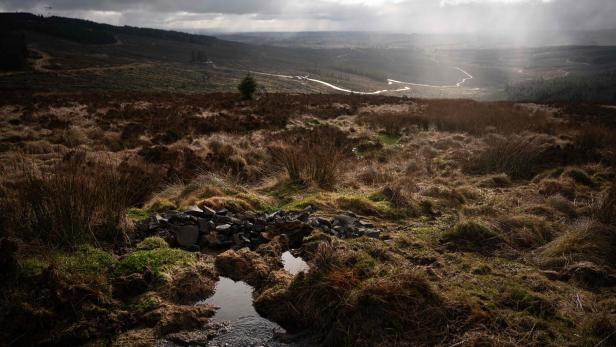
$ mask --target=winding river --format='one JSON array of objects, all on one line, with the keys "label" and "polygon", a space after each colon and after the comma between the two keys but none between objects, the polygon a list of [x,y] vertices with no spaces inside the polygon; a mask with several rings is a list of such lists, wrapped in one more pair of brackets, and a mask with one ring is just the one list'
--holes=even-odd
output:
[{"label": "winding river", "polygon": [[365,95],[375,95],[390,92],[402,92],[410,90],[412,89],[408,86],[413,86],[444,89],[445,88],[459,88],[466,82],[474,78],[471,74],[459,67],[453,67],[467,76],[454,85],[438,85],[422,84],[402,81],[391,79],[387,79],[388,85],[395,85],[393,84],[405,85],[405,87],[396,89],[387,89],[370,92],[356,91],[340,87],[328,82],[308,77],[309,76],[295,76],[278,74],[264,73],[266,72],[249,71],[254,74],[255,74],[302,81],[308,81],[324,85],[334,90],[350,93]]}]

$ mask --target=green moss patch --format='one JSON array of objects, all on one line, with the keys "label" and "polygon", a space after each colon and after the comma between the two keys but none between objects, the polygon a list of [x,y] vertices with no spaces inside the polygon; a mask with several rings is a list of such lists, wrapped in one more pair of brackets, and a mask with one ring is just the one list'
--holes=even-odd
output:
[{"label": "green moss patch", "polygon": [[137,221],[146,219],[149,217],[150,213],[147,209],[131,208],[127,210],[127,217],[132,220],[137,220]]},{"label": "green moss patch", "polygon": [[113,274],[116,276],[121,276],[128,275],[132,273],[143,273],[147,268],[159,277],[163,273],[171,271],[180,267],[194,264],[197,260],[194,254],[179,249],[161,248],[137,251],[127,255],[118,262],[114,269]]},{"label": "green moss patch", "polygon": [[137,249],[140,250],[150,250],[162,248],[169,248],[168,244],[165,240],[160,237],[149,237],[145,239],[137,244]]},{"label": "green moss patch", "polygon": [[379,135],[379,139],[383,144],[388,145],[396,145],[400,142],[401,136],[398,134],[384,133],[380,133]]},{"label": "green moss patch", "polygon": [[68,276],[79,275],[95,275],[106,274],[113,266],[116,262],[112,254],[101,249],[87,245],[79,247],[74,251],[65,253],[58,251],[51,254],[45,257],[41,256],[29,256],[19,260],[20,270],[20,274],[24,276],[29,276],[38,275],[45,269],[53,265],[61,272]]}]

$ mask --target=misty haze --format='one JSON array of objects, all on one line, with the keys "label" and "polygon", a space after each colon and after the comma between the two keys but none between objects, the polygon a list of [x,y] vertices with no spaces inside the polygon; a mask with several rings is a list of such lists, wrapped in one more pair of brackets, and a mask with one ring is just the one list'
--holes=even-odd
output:
[{"label": "misty haze", "polygon": [[0,0],[0,345],[5,346],[529,346],[616,347],[616,1],[605,0]]}]

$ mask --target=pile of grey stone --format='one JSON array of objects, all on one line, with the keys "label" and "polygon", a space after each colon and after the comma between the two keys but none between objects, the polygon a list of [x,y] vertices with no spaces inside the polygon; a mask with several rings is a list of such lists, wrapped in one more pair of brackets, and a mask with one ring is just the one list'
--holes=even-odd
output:
[{"label": "pile of grey stone", "polygon": [[260,244],[267,243],[278,235],[285,234],[288,238],[290,247],[295,248],[301,246],[302,239],[311,233],[314,228],[318,228],[332,235],[342,238],[347,238],[365,236],[379,238],[380,231],[371,224],[364,222],[354,214],[349,212],[329,218],[316,217],[312,216],[313,208],[309,206],[302,211],[295,212],[279,211],[269,214],[262,213],[258,214],[249,212],[237,213],[232,212],[227,209],[214,210],[206,206],[192,206],[182,211],[168,211],[154,214],[138,224],[139,239],[151,236],[160,236],[171,244],[189,250],[198,251],[202,248],[224,249],[248,247],[254,249]]},{"label": "pile of grey stone", "polygon": [[364,236],[375,238],[380,238],[381,232],[380,230],[375,228],[374,224],[363,221],[357,216],[351,212],[344,212],[346,213],[337,215],[330,219],[322,218],[318,217],[312,218],[310,220],[311,225],[339,238],[354,238]]}]

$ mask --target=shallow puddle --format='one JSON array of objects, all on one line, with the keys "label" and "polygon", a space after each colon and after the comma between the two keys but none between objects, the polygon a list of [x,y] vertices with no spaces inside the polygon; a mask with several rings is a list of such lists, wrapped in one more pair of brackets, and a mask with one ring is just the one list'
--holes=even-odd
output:
[{"label": "shallow puddle", "polygon": [[213,319],[221,321],[234,321],[242,317],[251,316],[259,316],[255,310],[253,305],[252,296],[253,288],[244,282],[240,281],[236,282],[229,278],[220,276],[220,280],[217,282],[214,295],[198,304],[204,303],[219,307]]},{"label": "shallow puddle", "polygon": [[310,269],[308,265],[301,257],[296,257],[289,251],[287,251],[282,254],[282,258],[284,269],[293,275],[297,275],[300,272],[306,272]]},{"label": "shallow puddle", "polygon": [[[196,303],[197,305],[208,304],[218,308],[212,319],[216,321],[229,323],[225,332],[209,341],[209,346],[269,346],[273,347],[292,346],[306,346],[311,345],[303,342],[283,342],[275,339],[277,333],[283,334],[285,330],[277,324],[262,317],[257,313],[253,305],[253,287],[241,281],[234,281],[229,278],[221,276],[216,284],[214,294],[207,299]],[[308,265],[303,259],[294,256],[290,251],[283,252],[282,259],[285,270],[294,275],[300,272],[310,270]],[[168,340],[158,346],[177,346]]]},{"label": "shallow puddle", "polygon": [[209,344],[211,346],[269,346],[273,347],[284,346],[299,346],[294,343],[287,343],[278,341],[274,338],[276,333],[283,333],[286,331],[277,324],[262,317],[254,309],[252,296],[253,288],[244,282],[240,281],[236,282],[229,278],[221,276],[216,285],[214,295],[207,299],[199,302],[197,304],[207,304],[219,307],[212,319],[216,321],[225,321],[229,322],[226,332],[212,339]]}]

